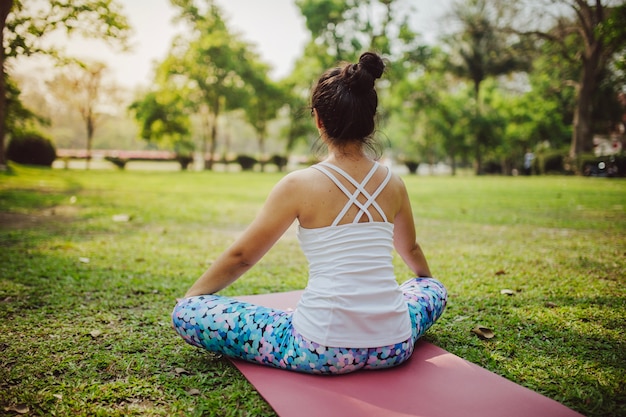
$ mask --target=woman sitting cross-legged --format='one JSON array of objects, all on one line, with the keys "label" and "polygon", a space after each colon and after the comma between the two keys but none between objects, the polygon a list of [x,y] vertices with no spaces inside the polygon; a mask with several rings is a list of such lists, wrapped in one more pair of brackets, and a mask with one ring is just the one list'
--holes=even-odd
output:
[{"label": "woman sitting cross-legged", "polygon": [[[246,230],[210,267],[192,286],[172,311],[173,326],[186,342],[213,352],[269,366],[308,373],[339,374],[362,369],[386,368],[401,364],[409,358],[417,340],[442,315],[448,294],[442,284],[433,278],[423,252],[417,242],[411,206],[405,185],[401,179],[371,157],[377,100],[375,81],[383,75],[384,63],[377,54],[363,53],[357,64],[348,64],[325,71],[313,89],[311,101],[315,122],[328,153],[321,163],[290,173],[276,184],[256,218]],[[294,312],[261,306],[214,294],[232,283],[259,261],[296,219],[298,223],[297,235],[309,265],[308,284]],[[394,248],[416,276],[400,285],[396,282],[392,263]]]}]

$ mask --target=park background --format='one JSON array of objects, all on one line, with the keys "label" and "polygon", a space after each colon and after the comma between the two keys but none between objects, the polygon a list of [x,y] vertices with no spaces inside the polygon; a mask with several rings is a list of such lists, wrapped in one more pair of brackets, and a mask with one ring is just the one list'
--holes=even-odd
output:
[{"label": "park background", "polygon": [[[288,171],[314,162],[320,155],[307,101],[311,85],[323,70],[344,59],[354,61],[363,50],[376,49],[388,60],[388,71],[379,83],[380,107],[378,138],[385,148],[384,160],[404,176],[413,206],[419,238],[438,277],[446,283],[451,295],[447,313],[426,337],[430,342],[589,416],[620,416],[626,414],[625,357],[626,184],[623,179],[625,31],[623,2],[550,0],[442,2],[440,11],[406,0],[367,1],[299,0],[288,4],[292,19],[276,11],[272,29],[301,25],[292,60],[272,71],[269,52],[255,44],[256,36],[234,25],[245,0],[230,10],[223,2],[172,0],[165,16],[152,22],[168,33],[140,81],[126,84],[118,66],[133,38],[125,12],[140,9],[140,2],[58,1],[14,2],[3,29],[5,91],[3,137],[0,184],[0,411],[10,415],[272,415],[271,409],[225,359],[186,347],[170,329],[168,315],[175,300],[251,220],[271,188]],[[306,264],[291,230],[256,268],[224,292],[237,295],[302,289],[306,284]],[[471,331],[478,324],[494,330],[495,338],[483,340]],[[171,44],[167,26],[170,16],[179,17]],[[409,271],[396,259],[399,280]],[[95,43],[82,43],[84,34],[96,37]]]},{"label": "park background", "polygon": [[[309,118],[308,91],[321,72],[343,60],[355,61],[363,50],[379,51],[388,61],[386,76],[378,84],[380,107],[377,137],[386,148],[388,160],[413,168],[446,166],[453,175],[458,167],[468,167],[476,173],[561,173],[593,175],[626,175],[623,158],[625,106],[624,7],[619,1],[592,2],[541,0],[511,3],[496,0],[448,1],[434,5],[397,0],[360,2],[305,0],[268,7],[263,3],[229,2],[227,9],[223,3],[180,1],[156,4],[148,13],[144,3],[131,2],[76,16],[61,7],[51,11],[44,0],[15,8],[6,25],[7,54],[2,66],[9,75],[6,134],[0,137],[17,147],[22,136],[39,135],[51,141],[60,159],[109,158],[122,167],[129,160],[142,158],[141,154],[119,154],[124,151],[159,150],[171,153],[145,153],[144,159],[179,159],[184,167],[213,169],[213,161],[236,162],[238,157],[265,163],[307,158],[318,135]],[[82,34],[101,39],[87,41]],[[60,29],[71,27],[70,36]],[[5,161],[0,147],[0,165]]]}]

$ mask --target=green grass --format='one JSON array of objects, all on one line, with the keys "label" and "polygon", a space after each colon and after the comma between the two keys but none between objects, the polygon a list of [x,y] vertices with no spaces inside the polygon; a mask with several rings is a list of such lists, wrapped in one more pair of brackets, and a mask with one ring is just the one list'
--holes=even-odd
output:
[{"label": "green grass", "polygon": [[[281,177],[276,173],[159,172],[50,170],[13,166],[10,173],[0,173],[0,415],[19,405],[28,407],[29,415],[140,416],[210,415],[221,416],[266,416],[274,413],[255,390],[225,359],[187,346],[169,327],[169,314],[176,300],[211,262],[253,218],[272,185]],[[626,181],[571,177],[467,177],[405,177],[413,204],[419,237],[435,274],[447,285],[450,295],[448,310],[425,338],[447,350],[589,416],[626,416],[626,281]],[[228,295],[262,293],[304,288],[307,268],[292,230],[246,275],[223,293]],[[496,335],[491,341],[480,340],[469,331],[478,323],[492,328]],[[409,278],[409,271],[396,258],[398,280]],[[113,222],[115,214],[130,214],[130,222]],[[500,295],[501,288],[514,290],[514,296]]]}]

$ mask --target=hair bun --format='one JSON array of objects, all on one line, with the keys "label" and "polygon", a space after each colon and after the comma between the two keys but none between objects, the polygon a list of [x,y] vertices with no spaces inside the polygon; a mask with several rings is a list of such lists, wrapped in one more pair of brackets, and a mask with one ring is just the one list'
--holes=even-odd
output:
[{"label": "hair bun", "polygon": [[375,80],[381,77],[384,71],[385,66],[382,60],[377,54],[370,52],[366,52],[361,55],[357,64],[349,64],[344,67],[341,75],[344,81],[350,90],[358,94],[366,93],[372,90],[374,87]]},{"label": "hair bun", "polygon": [[377,55],[371,52],[365,52],[360,56],[359,61],[359,65],[371,75],[375,80],[381,77],[384,71],[385,66],[381,58]]}]

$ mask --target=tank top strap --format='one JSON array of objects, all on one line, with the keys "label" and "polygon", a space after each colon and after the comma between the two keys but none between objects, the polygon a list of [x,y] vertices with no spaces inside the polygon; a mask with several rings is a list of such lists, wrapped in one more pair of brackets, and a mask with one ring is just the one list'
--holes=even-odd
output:
[{"label": "tank top strap", "polygon": [[[359,208],[359,212],[354,218],[353,223],[359,223],[364,213],[367,217],[369,222],[374,222],[373,218],[368,209],[371,205],[378,211],[384,222],[388,221],[384,212],[375,200],[385,187],[391,178],[391,170],[387,167],[387,175],[372,195],[364,189],[378,168],[379,164],[375,162],[372,168],[360,183],[355,180],[346,172],[342,169],[336,166],[326,162],[311,166],[329,177],[348,198],[347,202],[342,209],[333,222],[331,226],[336,226],[353,204]],[[325,168],[329,168],[343,177],[355,187],[355,191],[351,193],[343,183],[331,172]],[[358,199],[359,195],[363,195],[367,200],[362,204]]]},{"label": "tank top strap", "polygon": [[358,192],[352,193],[340,182],[334,174],[324,167],[331,164],[320,163],[311,167],[323,173],[334,182],[337,187],[348,197],[348,201],[341,211],[336,217],[331,225],[332,226],[336,226],[343,217],[350,207],[354,204],[358,206],[362,206],[360,202],[357,200],[358,196]]}]

